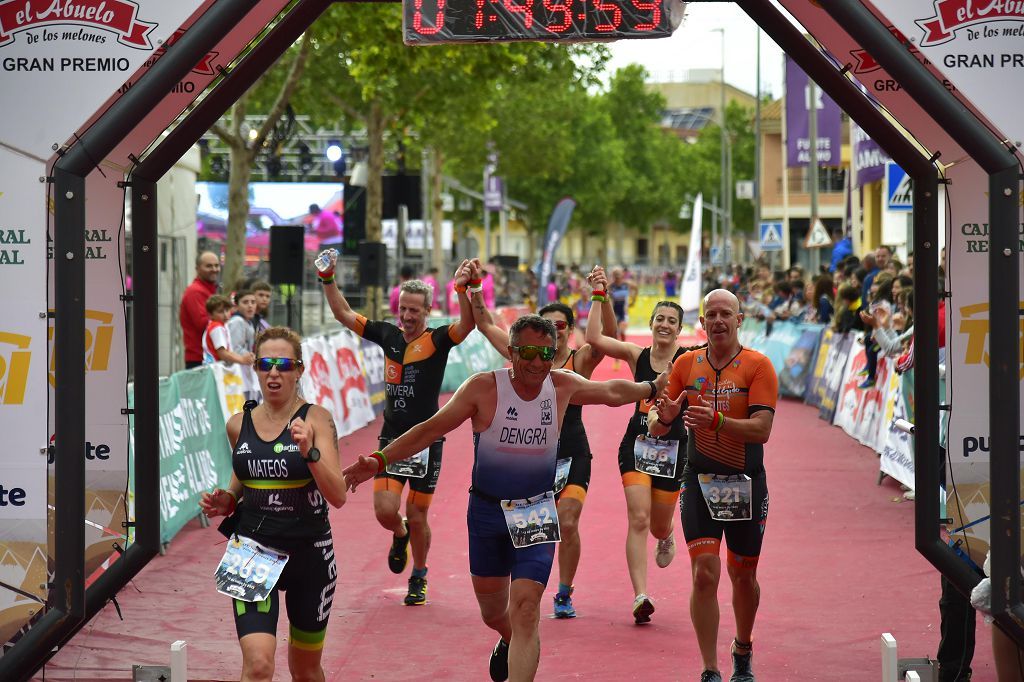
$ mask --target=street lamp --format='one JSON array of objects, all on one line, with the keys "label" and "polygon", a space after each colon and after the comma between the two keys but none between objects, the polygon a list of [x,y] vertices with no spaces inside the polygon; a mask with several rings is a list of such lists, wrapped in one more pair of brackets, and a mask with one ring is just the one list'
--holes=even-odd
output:
[{"label": "street lamp", "polygon": [[720,133],[721,137],[720,144],[721,149],[720,158],[720,177],[722,204],[722,232],[724,240],[723,257],[723,263],[728,265],[731,252],[730,246],[731,198],[729,173],[728,144],[729,144],[726,119],[726,85],[724,76],[725,66],[725,27],[712,29],[712,32],[720,33],[721,42],[720,69]]}]

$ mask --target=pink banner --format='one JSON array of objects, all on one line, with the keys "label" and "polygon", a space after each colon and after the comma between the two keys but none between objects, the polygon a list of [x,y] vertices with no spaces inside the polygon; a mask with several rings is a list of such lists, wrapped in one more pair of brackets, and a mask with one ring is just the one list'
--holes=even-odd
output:
[{"label": "pink banner", "polygon": [[925,31],[925,36],[921,43],[922,48],[945,43],[952,40],[959,29],[976,24],[1000,20],[1024,21],[1024,2],[981,2],[977,0],[935,0],[935,16],[915,22]]},{"label": "pink banner", "polygon": [[112,31],[119,34],[118,42],[128,46],[143,49],[152,49],[148,33],[155,27],[155,23],[137,21],[138,4],[124,0],[46,0],[7,0],[0,3],[0,45],[12,40],[10,34],[32,28],[65,24],[83,24]]}]

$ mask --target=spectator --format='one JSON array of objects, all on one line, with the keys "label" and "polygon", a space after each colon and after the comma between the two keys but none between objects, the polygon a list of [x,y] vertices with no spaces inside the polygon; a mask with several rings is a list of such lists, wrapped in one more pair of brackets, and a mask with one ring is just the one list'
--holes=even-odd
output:
[{"label": "spectator", "polygon": [[829,269],[830,272],[835,273],[846,258],[852,255],[852,242],[850,237],[845,235],[844,228],[836,226],[832,232],[834,243],[832,250],[831,263]]},{"label": "spectator", "polygon": [[428,302],[428,307],[432,307],[438,298],[439,288],[437,278],[439,271],[437,267],[431,267],[421,281],[430,286],[433,293],[432,300]]},{"label": "spectator", "polygon": [[272,298],[272,288],[269,283],[263,280],[255,280],[248,289],[254,293],[256,301],[256,310],[252,320],[253,329],[257,335],[262,331],[270,327],[269,316],[269,310]]},{"label": "spectator", "polygon": [[833,328],[836,333],[844,333],[854,330],[863,330],[863,323],[858,314],[861,304],[860,291],[859,287],[853,284],[848,283],[840,286],[837,292],[835,307],[835,317],[833,323]]},{"label": "spectator", "polygon": [[209,319],[208,325],[202,336],[202,344],[204,359],[203,364],[212,364],[219,361],[229,364],[250,364],[254,362],[254,355],[248,351],[236,352],[232,350],[230,335],[225,323],[228,318],[232,305],[231,300],[226,296],[215,294],[207,299],[205,305]]},{"label": "spectator", "polygon": [[787,281],[780,281],[775,286],[776,296],[772,310],[776,318],[780,320],[788,320],[798,318],[802,311],[802,304],[794,298],[792,282]]},{"label": "spectator", "polygon": [[495,278],[494,273],[498,267],[493,259],[483,267],[484,272],[481,285],[482,287],[482,294],[485,305],[488,309],[494,309],[495,305]]},{"label": "spectator", "polygon": [[[873,254],[867,254],[864,259],[865,266],[868,270],[868,275],[865,279],[862,294],[862,298],[866,301],[870,299],[869,293],[869,289],[874,278],[879,272],[885,271],[892,256],[892,251],[888,246],[882,245],[877,248]],[[867,268],[868,259],[873,259],[873,268]]]},{"label": "spectator", "polygon": [[663,279],[664,285],[665,295],[667,299],[672,299],[677,295],[678,275],[675,271],[669,271],[664,273]]},{"label": "spectator", "polygon": [[309,211],[312,225],[315,233],[320,242],[319,249],[335,248],[340,250],[343,239],[341,222],[332,212],[324,211],[316,204],[310,204]]},{"label": "spectator", "polygon": [[817,322],[823,324],[829,324],[833,318],[835,307],[834,283],[832,277],[827,274],[822,274],[816,278],[807,310],[809,311],[809,321]]},{"label": "spectator", "polygon": [[402,284],[413,279],[414,275],[414,270],[411,265],[407,264],[402,266],[400,273],[398,284],[391,290],[389,299],[390,309],[393,315],[397,317],[399,309],[399,298]]},{"label": "spectator", "polygon": [[914,263],[914,254],[911,250],[907,256],[903,271],[901,273],[902,275],[906,275],[912,278],[913,277]]},{"label": "spectator", "polygon": [[[893,279],[891,274],[883,271],[876,274],[871,284],[869,292],[870,299],[866,309],[862,309],[859,314],[864,325],[865,331],[864,341],[866,358],[867,362],[865,368],[861,373],[865,378],[858,388],[865,389],[875,387],[877,368],[878,347],[873,338],[873,330],[881,324],[880,319],[884,318],[886,324],[891,323],[892,304],[891,297],[892,283]],[[875,317],[881,313],[881,318]]]},{"label": "spectator", "polygon": [[254,292],[244,289],[235,293],[236,308],[227,323],[232,349],[238,351],[252,351],[255,346],[255,330],[253,322],[257,306],[256,296]]},{"label": "spectator", "polygon": [[546,293],[547,303],[557,302],[559,299],[559,293],[556,275],[553,274],[549,276],[549,281],[546,288]]},{"label": "spectator", "polygon": [[203,364],[203,352],[202,337],[209,321],[209,317],[205,305],[207,301],[217,290],[217,281],[220,270],[220,261],[218,255],[208,250],[198,254],[195,261],[196,277],[182,295],[179,312],[179,319],[182,329],[182,340],[184,348],[184,358],[186,370]]},{"label": "spectator", "polygon": [[873,337],[882,355],[893,357],[898,357],[903,354],[906,346],[911,343],[913,333],[912,304],[913,289],[908,288],[903,291],[891,317],[885,308],[878,309],[872,317],[875,322]]}]

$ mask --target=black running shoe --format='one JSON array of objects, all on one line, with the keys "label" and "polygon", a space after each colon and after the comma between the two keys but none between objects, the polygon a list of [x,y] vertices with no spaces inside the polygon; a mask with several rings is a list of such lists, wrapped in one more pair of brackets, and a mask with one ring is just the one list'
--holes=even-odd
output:
[{"label": "black running shoe", "polygon": [[737,654],[734,646],[732,650],[733,672],[730,678],[730,682],[755,682],[755,678],[752,672],[752,651],[748,650],[747,654]]},{"label": "black running shoe", "polygon": [[408,582],[408,593],[404,600],[404,605],[422,605],[426,603],[427,579],[424,577],[411,576]]},{"label": "black running shoe", "polygon": [[700,682],[722,682],[722,678],[720,672],[708,670],[704,670],[701,675]]},{"label": "black running shoe", "polygon": [[508,660],[509,644],[503,640],[499,639],[492,652],[489,664],[489,671],[490,677],[493,682],[503,682],[507,680],[509,675],[508,670]]},{"label": "black running shoe", "polygon": [[404,570],[407,564],[408,558],[408,547],[410,537],[407,520],[403,518],[402,524],[406,531],[405,536],[400,538],[394,535],[388,558],[388,564],[390,571],[396,574],[401,574]]}]

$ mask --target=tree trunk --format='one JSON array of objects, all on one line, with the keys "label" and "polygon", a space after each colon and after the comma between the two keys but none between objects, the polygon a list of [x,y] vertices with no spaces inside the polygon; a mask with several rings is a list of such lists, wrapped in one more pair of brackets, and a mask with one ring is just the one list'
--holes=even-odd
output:
[{"label": "tree trunk", "polygon": [[235,285],[242,276],[245,254],[246,226],[249,209],[248,188],[252,165],[252,154],[247,147],[233,145],[230,150],[229,203],[229,213],[227,229],[227,242],[225,248],[225,262],[222,280],[224,292],[234,291]]},{"label": "tree trunk", "polygon": [[[445,252],[442,241],[443,201],[441,196],[443,189],[443,170],[444,156],[442,150],[432,149],[432,158],[431,169],[433,174],[430,180],[430,194],[433,239],[434,247],[432,251],[433,267],[438,268],[439,275],[446,280],[450,273],[446,273],[446,261],[448,256]],[[437,299],[442,300],[438,295]]]},{"label": "tree trunk", "polygon": [[[383,113],[379,102],[372,102],[366,121],[367,137],[369,152],[368,165],[366,217],[366,232],[368,241],[377,242],[382,241],[382,177],[384,161],[384,151],[383,144],[384,126]],[[382,308],[382,287],[368,287],[366,292],[369,317],[373,319],[380,319]]]}]

